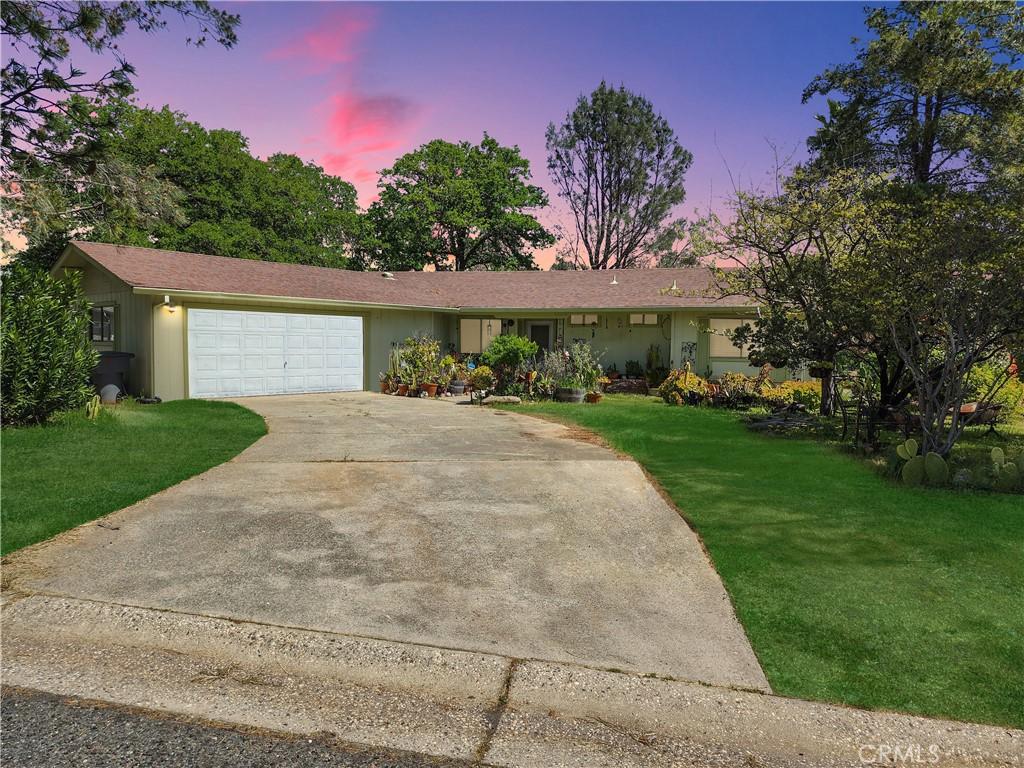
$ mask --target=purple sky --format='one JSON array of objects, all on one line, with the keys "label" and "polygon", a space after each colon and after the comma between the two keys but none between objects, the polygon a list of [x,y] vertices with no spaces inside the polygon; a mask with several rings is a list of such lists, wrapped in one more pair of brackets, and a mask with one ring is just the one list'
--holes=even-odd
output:
[{"label": "purple sky", "polygon": [[644,94],[671,123],[681,142],[696,158],[687,179],[687,199],[680,212],[719,206],[731,187],[730,173],[743,184],[762,183],[774,166],[773,143],[783,152],[801,151],[821,105],[800,103],[801,90],[823,67],[852,59],[851,37],[863,33],[862,3],[389,3],[383,4],[235,2],[220,5],[242,15],[238,46],[228,52],[212,44],[197,50],[184,47],[184,30],[176,24],[152,36],[133,31],[120,46],[137,70],[138,100],[155,108],[167,104],[207,126],[241,130],[260,157],[283,150],[317,162],[357,185],[363,205],[374,197],[377,171],[401,154],[432,138],[479,141],[485,130],[504,144],[518,144],[531,162],[535,181],[551,191],[555,207],[542,217],[550,225],[566,214],[555,199],[545,165],[544,132],[548,122],[561,119],[580,93],[592,90],[602,78]]}]

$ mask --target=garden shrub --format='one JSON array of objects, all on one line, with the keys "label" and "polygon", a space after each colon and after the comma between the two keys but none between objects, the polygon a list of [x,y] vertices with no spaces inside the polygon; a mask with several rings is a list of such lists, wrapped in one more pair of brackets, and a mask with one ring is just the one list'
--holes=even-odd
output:
[{"label": "garden shrub", "polygon": [[505,334],[494,337],[482,356],[482,361],[492,369],[496,378],[497,391],[501,394],[513,394],[520,395],[525,391],[525,387],[520,385],[519,376],[526,373],[527,362],[533,359],[539,349],[538,345],[527,337],[510,334]]},{"label": "garden shrub", "polygon": [[761,387],[758,393],[758,400],[760,404],[770,409],[777,409],[786,407],[794,402],[794,397],[793,390],[783,385],[773,385],[769,383]]},{"label": "garden shrub", "polygon": [[0,405],[5,425],[15,425],[45,422],[53,414],[83,406],[93,393],[89,377],[99,358],[88,340],[89,305],[81,293],[79,274],[73,272],[62,278],[51,277],[48,273],[15,263],[3,270],[0,328]]},{"label": "garden shrub", "polygon": [[491,368],[485,365],[480,365],[470,371],[469,376],[469,382],[475,391],[488,391],[492,389],[495,383],[495,379]]},{"label": "garden shrub", "polygon": [[680,405],[684,404],[697,405],[709,398],[710,392],[707,381],[694,373],[688,368],[672,370],[667,377],[658,388],[658,393],[666,403]]},{"label": "garden shrub", "polygon": [[602,376],[602,369],[599,362],[600,354],[595,352],[591,346],[585,342],[577,342],[565,349],[545,352],[538,366],[538,381],[543,388],[584,389],[588,391],[597,391],[598,381]]},{"label": "garden shrub", "polygon": [[416,386],[429,382],[437,383],[438,367],[440,352],[440,342],[428,334],[421,334],[406,339],[399,349],[401,365],[402,382]]},{"label": "garden shrub", "polygon": [[778,384],[776,388],[790,391],[790,402],[797,403],[805,406],[808,412],[816,413],[820,410],[821,398],[821,384],[819,380],[787,380]]},{"label": "garden shrub", "polygon": [[718,389],[713,398],[714,404],[722,407],[733,408],[746,408],[755,404],[757,400],[757,379],[738,372],[725,372],[718,379]]},{"label": "garden shrub", "polygon": [[624,376],[632,378],[644,378],[644,369],[638,360],[626,360],[624,368]]}]

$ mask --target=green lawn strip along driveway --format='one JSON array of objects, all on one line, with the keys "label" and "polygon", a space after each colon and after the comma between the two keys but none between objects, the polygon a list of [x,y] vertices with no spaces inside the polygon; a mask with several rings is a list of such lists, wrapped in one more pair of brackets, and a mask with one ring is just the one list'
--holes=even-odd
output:
[{"label": "green lawn strip along driveway", "polygon": [[0,435],[2,443],[2,553],[6,554],[122,508],[232,458],[267,431],[262,417],[234,403],[185,400],[144,406],[128,403],[104,410],[96,421],[88,421],[81,412],[64,414],[44,426],[4,429]]},{"label": "green lawn strip along driveway", "polygon": [[667,406],[653,399],[612,395],[597,405],[536,404],[516,406],[515,410],[572,422],[597,432],[618,449],[635,457],[662,485],[705,542],[774,690],[783,695],[1005,725],[1024,726],[1024,503],[1020,496],[904,487],[887,480],[856,459],[808,440],[781,439],[750,433],[732,412]]}]

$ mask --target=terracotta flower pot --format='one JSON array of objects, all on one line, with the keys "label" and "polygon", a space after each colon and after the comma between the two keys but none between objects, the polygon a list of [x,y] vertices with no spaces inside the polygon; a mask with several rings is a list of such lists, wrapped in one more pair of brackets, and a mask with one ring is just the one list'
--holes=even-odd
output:
[{"label": "terracotta flower pot", "polygon": [[601,401],[603,394],[599,392],[590,392],[585,395],[585,399],[587,403],[595,404]]},{"label": "terracotta flower pot", "polygon": [[438,386],[436,383],[429,383],[421,386],[420,392],[425,392],[427,396],[432,398],[436,397]]},{"label": "terracotta flower pot", "polygon": [[398,389],[397,392],[398,396],[404,396],[408,395],[409,391],[409,385],[403,383],[398,385]]},{"label": "terracotta flower pot", "polygon": [[380,380],[380,393],[387,394],[390,390],[389,382],[384,380]]}]

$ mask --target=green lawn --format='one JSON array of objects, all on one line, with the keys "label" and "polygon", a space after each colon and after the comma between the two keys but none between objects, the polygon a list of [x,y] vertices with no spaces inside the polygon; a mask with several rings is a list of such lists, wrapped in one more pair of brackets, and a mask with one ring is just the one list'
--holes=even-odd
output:
[{"label": "green lawn", "polygon": [[599,433],[616,448],[632,455],[661,483],[708,548],[774,691],[783,695],[990,723],[1024,727],[1024,496],[903,487],[886,479],[860,460],[809,440],[780,439],[749,432],[734,413],[665,405],[648,397],[610,396],[598,405],[532,404],[514,407],[520,412],[571,421]]},{"label": "green lawn", "polygon": [[5,554],[121,508],[232,458],[266,432],[265,422],[259,415],[233,403],[188,400],[142,406],[128,402],[103,411],[97,421],[88,421],[81,412],[64,414],[45,426],[4,429],[0,435],[2,513],[0,517],[0,549]]}]

